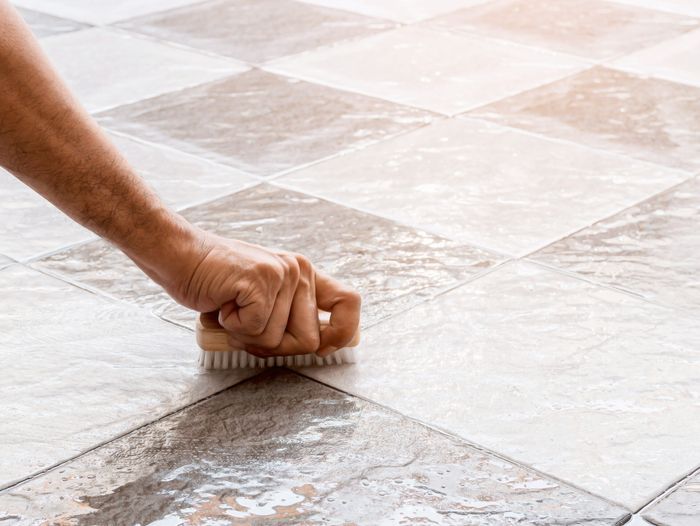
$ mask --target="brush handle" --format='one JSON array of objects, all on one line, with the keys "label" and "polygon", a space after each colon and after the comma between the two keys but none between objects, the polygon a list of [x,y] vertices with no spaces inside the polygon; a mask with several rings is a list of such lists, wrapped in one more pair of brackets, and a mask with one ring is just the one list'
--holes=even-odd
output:
[{"label": "brush handle", "polygon": [[[234,350],[229,347],[227,333],[223,327],[218,323],[218,310],[213,312],[201,313],[198,318],[196,325],[196,336],[197,342],[200,348],[206,351],[217,351],[226,352]],[[327,314],[320,311],[319,318],[320,330],[322,331],[329,326],[329,322]],[[353,338],[345,347],[356,347],[360,342],[360,332],[359,327]]]}]

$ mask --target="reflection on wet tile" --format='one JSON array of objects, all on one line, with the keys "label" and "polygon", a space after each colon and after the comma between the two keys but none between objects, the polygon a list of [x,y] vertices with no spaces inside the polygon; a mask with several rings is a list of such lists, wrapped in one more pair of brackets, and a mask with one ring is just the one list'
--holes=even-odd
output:
[{"label": "reflection on wet tile", "polygon": [[666,193],[581,231],[550,246],[533,255],[534,259],[568,270],[576,272],[594,280],[633,291],[655,301],[692,310],[700,315],[700,239],[700,181],[696,178],[680,186],[674,191]]},{"label": "reflection on wet tile", "polygon": [[670,166],[691,170],[700,170],[700,89],[662,80],[646,78],[602,67],[596,67],[582,73],[473,111],[470,115],[568,140]]},{"label": "reflection on wet tile", "polygon": [[249,372],[239,370],[222,375],[207,375],[200,372],[195,363],[197,352],[193,336],[190,332],[152,317],[142,310],[109,301],[19,265],[13,265],[0,271],[0,295],[3,307],[0,311],[0,368],[2,375],[0,396],[0,487],[21,479],[181,407],[205,397],[248,376]]},{"label": "reflection on wet tile", "polygon": [[50,203],[10,174],[0,168],[0,223],[2,227],[2,235],[0,235],[0,252],[18,260],[24,260],[95,236],[91,232],[74,222]]},{"label": "reflection on wet tile", "polygon": [[88,0],[13,0],[14,4],[58,16],[95,24],[105,24],[154,12],[173,8],[197,2],[199,0],[149,0],[145,2],[141,0],[121,0],[115,2]]},{"label": "reflection on wet tile", "polygon": [[12,517],[19,526],[38,520],[75,524],[289,524],[320,525],[375,524],[380,516],[385,524],[491,525],[496,524],[562,524],[613,525],[627,513],[621,508],[466,445],[395,414],[279,369],[258,377],[202,403],[138,431],[0,496],[0,519]]},{"label": "reflection on wet tile", "polygon": [[29,26],[34,34],[39,38],[50,36],[56,34],[71,32],[90,27],[75,21],[61,18],[30,10],[20,8],[18,10],[22,17]]},{"label": "reflection on wet tile", "polygon": [[624,69],[691,85],[700,86],[700,69],[698,65],[698,51],[700,47],[700,30],[696,30],[627,56],[614,62],[614,66]]},{"label": "reflection on wet tile", "polygon": [[697,526],[700,522],[700,474],[696,474],[663,499],[644,512],[644,517],[651,521],[657,526]]},{"label": "reflection on wet tile", "polygon": [[475,32],[594,59],[609,58],[640,49],[698,27],[700,20],[671,14],[625,6],[601,0],[498,0],[441,17],[430,23],[454,29]]},{"label": "reflection on wet tile", "polygon": [[225,80],[170,94],[108,112],[97,117],[104,125],[152,141],[165,143],[206,158],[228,164],[250,173],[267,175],[302,164],[314,161],[352,147],[358,147],[425,124],[430,120],[429,114],[383,101],[254,70]]},{"label": "reflection on wet tile", "polygon": [[122,27],[174,42],[251,62],[259,63],[267,60],[297,53],[343,40],[368,35],[395,25],[389,22],[290,0],[213,0],[177,10],[161,13],[123,23]]},{"label": "reflection on wet tile", "polygon": [[301,0],[305,2],[363,14],[406,23],[412,23],[462,8],[482,3],[487,0],[433,0],[429,2],[422,0]]},{"label": "reflection on wet tile", "polygon": [[430,126],[344,157],[340,157],[284,176],[279,182],[396,218],[413,225],[437,229],[452,238],[512,254],[531,251],[681,181],[679,172],[593,151],[587,148],[545,139],[487,123],[465,119],[437,122]]},{"label": "reflection on wet tile", "polygon": [[700,405],[696,386],[700,384],[700,327],[695,319],[620,293],[527,264],[508,264],[491,273],[366,331],[358,354],[359,362],[351,368],[306,369],[304,373],[352,394],[356,394],[446,430],[632,508],[642,504],[697,464],[697,437],[700,432]]},{"label": "reflection on wet tile", "polygon": [[[493,265],[498,258],[490,254],[441,238],[315,198],[270,186],[262,185],[183,212],[190,221],[209,231],[253,243],[285,249],[305,254],[320,268],[328,273],[357,287],[363,295],[364,324],[374,322],[429,297],[439,291]],[[100,241],[56,254],[36,263],[38,267],[70,278],[125,300],[147,306],[160,315],[181,323],[190,324],[193,318],[192,313],[174,305],[172,301],[119,252]]]},{"label": "reflection on wet tile", "polygon": [[143,38],[129,36],[125,33],[99,28],[45,38],[41,42],[51,60],[70,87],[89,111],[96,111],[124,104],[217,79],[245,70],[248,67],[230,59],[212,57],[179,49]]},{"label": "reflection on wet tile", "polygon": [[700,17],[700,3],[695,0],[615,0],[616,2],[663,11]]},{"label": "reflection on wet tile", "polygon": [[481,105],[570,74],[584,67],[584,63],[576,59],[548,52],[506,44],[473,36],[459,35],[412,27],[405,27],[358,40],[269,63],[269,69],[287,74],[450,115]]}]

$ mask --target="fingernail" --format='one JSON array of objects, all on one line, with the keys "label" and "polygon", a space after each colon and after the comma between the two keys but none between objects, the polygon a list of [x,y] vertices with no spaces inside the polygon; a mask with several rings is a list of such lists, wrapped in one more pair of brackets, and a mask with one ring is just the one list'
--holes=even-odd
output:
[{"label": "fingernail", "polygon": [[338,350],[338,348],[330,346],[328,346],[321,350],[316,353],[319,357],[324,358],[329,355]]}]

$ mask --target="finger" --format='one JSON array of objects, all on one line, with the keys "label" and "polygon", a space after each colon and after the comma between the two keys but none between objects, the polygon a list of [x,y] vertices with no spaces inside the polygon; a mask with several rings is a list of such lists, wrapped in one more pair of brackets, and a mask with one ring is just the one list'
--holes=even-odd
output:
[{"label": "finger", "polygon": [[321,333],[321,338],[318,355],[324,357],[350,343],[359,327],[361,307],[361,297],[356,291],[345,286],[336,280],[321,273],[316,273],[316,301],[319,308],[330,313],[329,325]]},{"label": "finger", "polygon": [[251,284],[245,287],[239,292],[234,300],[224,303],[219,310],[219,324],[229,332],[241,335],[257,336],[263,333],[268,323],[274,307],[276,299],[284,284],[282,280],[277,287],[262,291]]}]

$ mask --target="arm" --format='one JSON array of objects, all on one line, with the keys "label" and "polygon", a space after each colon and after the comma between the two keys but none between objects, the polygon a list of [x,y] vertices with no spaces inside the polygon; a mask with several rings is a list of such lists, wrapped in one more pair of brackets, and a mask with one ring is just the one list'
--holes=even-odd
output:
[{"label": "arm", "polygon": [[[324,355],[350,342],[359,322],[359,297],[357,293],[326,276],[317,273],[308,260],[297,254],[270,251],[261,247],[212,235],[200,230],[169,209],[129,165],[97,125],[73,97],[51,66],[37,42],[17,13],[5,0],[0,1],[0,164],[75,220],[111,242],[124,252],[149,276],[158,283],[177,301],[190,308],[204,312],[221,309],[220,321],[234,339],[248,350],[262,356],[314,352]],[[331,327],[319,335],[317,307],[331,312]]]}]

